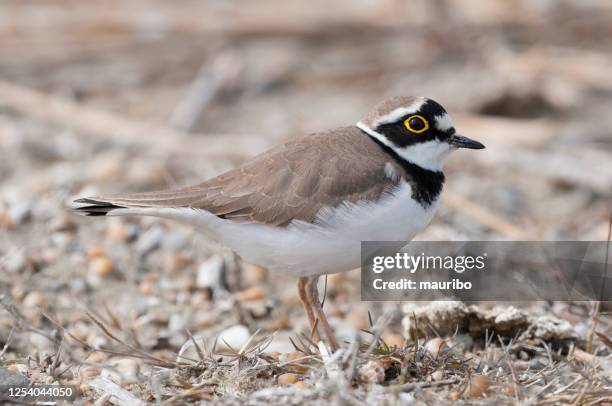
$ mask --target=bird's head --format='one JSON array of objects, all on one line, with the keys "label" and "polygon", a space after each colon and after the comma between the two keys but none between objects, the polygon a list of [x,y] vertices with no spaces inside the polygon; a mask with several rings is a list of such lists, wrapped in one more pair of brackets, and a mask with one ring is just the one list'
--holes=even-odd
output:
[{"label": "bird's head", "polygon": [[356,124],[360,129],[391,149],[403,159],[427,169],[438,171],[442,169],[444,163],[449,153],[459,148],[482,149],[486,147],[479,142],[458,134],[448,113],[440,104],[431,99],[420,97],[395,97],[381,103],[376,107],[361,121]]}]

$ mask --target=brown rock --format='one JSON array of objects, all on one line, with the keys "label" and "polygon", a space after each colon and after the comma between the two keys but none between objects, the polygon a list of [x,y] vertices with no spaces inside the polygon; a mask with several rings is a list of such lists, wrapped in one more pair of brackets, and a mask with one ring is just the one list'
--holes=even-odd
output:
[{"label": "brown rock", "polygon": [[130,233],[128,229],[124,224],[120,223],[111,223],[107,229],[107,237],[117,242],[125,242],[129,239]]},{"label": "brown rock", "polygon": [[284,373],[286,374],[279,375],[278,378],[278,384],[280,385],[284,385],[293,384],[299,381],[296,375],[292,373]]},{"label": "brown rock", "polygon": [[308,368],[305,364],[309,361],[305,359],[302,359],[306,357],[306,354],[297,351],[287,354],[283,362],[288,363],[287,368],[293,371],[302,373],[307,372]]},{"label": "brown rock", "polygon": [[177,272],[182,270],[189,266],[192,262],[192,258],[188,255],[184,253],[172,253],[165,256],[164,259],[165,264],[165,268],[171,272]]},{"label": "brown rock", "polygon": [[267,293],[260,287],[255,286],[237,293],[236,296],[238,301],[243,302],[249,301],[253,301],[265,299]]},{"label": "brown rock", "polygon": [[93,352],[87,357],[87,361],[93,363],[101,363],[106,360],[105,359],[104,355],[100,352]]},{"label": "brown rock", "polygon": [[474,375],[470,380],[468,391],[468,396],[475,398],[482,397],[488,393],[489,388],[491,384],[491,381],[489,377],[482,375]]},{"label": "brown rock", "polygon": [[101,246],[95,246],[89,249],[88,248],[87,254],[92,258],[102,257],[105,255],[105,251],[103,247]]},{"label": "brown rock", "polygon": [[0,213],[0,228],[11,230],[15,228],[16,225],[15,225],[7,211],[3,211],[1,212]]},{"label": "brown rock", "polygon": [[300,389],[310,389],[311,387],[311,385],[304,381],[298,381],[293,384],[293,387]]},{"label": "brown rock", "polygon": [[150,295],[154,293],[156,284],[155,281],[150,278],[148,278],[142,280],[139,286],[139,290],[144,294],[146,295]]},{"label": "brown rock", "polygon": [[113,273],[113,263],[107,258],[102,256],[100,257],[95,257],[90,263],[89,268],[89,272],[100,277],[107,277]]},{"label": "brown rock", "polygon": [[435,358],[437,358],[445,346],[445,341],[438,337],[429,340],[425,343],[424,348]]},{"label": "brown rock", "polygon": [[400,349],[404,347],[405,340],[403,336],[398,334],[388,334],[382,336],[383,341],[390,347],[395,347]]},{"label": "brown rock", "polygon": [[243,264],[243,273],[244,283],[248,285],[253,285],[260,284],[266,281],[268,272],[267,269],[257,265],[249,264]]}]

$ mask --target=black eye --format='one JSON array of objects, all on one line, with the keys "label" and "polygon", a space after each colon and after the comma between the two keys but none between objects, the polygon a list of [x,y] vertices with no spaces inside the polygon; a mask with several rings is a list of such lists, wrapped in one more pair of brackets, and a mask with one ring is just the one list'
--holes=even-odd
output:
[{"label": "black eye", "polygon": [[426,131],[429,127],[427,120],[423,117],[419,115],[414,115],[407,118],[404,122],[405,127],[410,131],[417,134]]},{"label": "black eye", "polygon": [[425,125],[422,119],[418,118],[412,118],[409,122],[410,126],[412,129],[417,131],[422,130],[425,126]]}]

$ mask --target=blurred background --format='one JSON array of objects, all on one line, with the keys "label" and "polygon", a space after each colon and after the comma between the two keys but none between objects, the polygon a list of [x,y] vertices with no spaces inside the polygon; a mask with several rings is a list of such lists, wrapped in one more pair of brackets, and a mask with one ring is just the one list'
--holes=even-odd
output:
[{"label": "blurred background", "polygon": [[[55,351],[58,328],[42,315],[42,309],[75,336],[94,347],[110,346],[110,342],[83,313],[88,310],[161,359],[172,359],[188,339],[187,330],[206,336],[234,327],[233,335],[281,329],[280,352],[291,348],[286,337],[307,328],[290,277],[279,277],[271,284],[266,271],[222,253],[184,226],[151,219],[81,219],[68,212],[67,204],[75,196],[158,189],[199,182],[291,137],[357,122],[378,102],[393,95],[423,95],[437,100],[452,114],[459,132],[485,143],[486,151],[459,151],[448,161],[446,194],[432,225],[418,238],[438,240],[606,240],[612,193],[612,2],[602,0],[567,1],[451,0],[421,1],[372,0],[344,1],[155,1],[3,0],[0,9],[0,299],[0,349],[8,342],[4,357],[14,360]],[[367,305],[359,302],[358,272],[330,278],[327,308],[338,328],[367,327]],[[546,308],[574,322],[583,334],[586,311]],[[388,334],[403,333],[399,321]],[[130,371],[145,368],[138,362]],[[71,371],[76,380],[81,370]]]}]

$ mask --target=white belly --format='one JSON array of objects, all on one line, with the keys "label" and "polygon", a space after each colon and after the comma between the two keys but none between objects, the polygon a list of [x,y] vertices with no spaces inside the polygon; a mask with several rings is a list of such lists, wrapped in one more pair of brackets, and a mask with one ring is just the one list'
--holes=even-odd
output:
[{"label": "white belly", "polygon": [[324,211],[316,225],[294,220],[287,228],[278,228],[257,224],[238,224],[215,217],[214,225],[207,222],[204,232],[210,232],[213,225],[219,242],[235,251],[246,261],[264,266],[272,271],[289,273],[301,276],[335,273],[350,270],[360,266],[360,255],[361,241],[408,241],[429,224],[437,207],[437,201],[426,209],[411,198],[411,186],[404,182],[394,192],[373,203],[362,202]]},{"label": "white belly", "polygon": [[412,190],[408,183],[402,182],[394,191],[382,197],[375,203],[362,201],[332,209],[326,209],[319,213],[319,220],[315,225],[300,221],[294,221],[288,227],[280,228],[258,224],[242,224],[219,218],[209,212],[198,209],[186,208],[135,208],[114,210],[109,215],[128,215],[133,214],[155,216],[181,221],[196,227],[210,238],[235,251],[246,261],[266,267],[274,272],[282,272],[302,276],[333,273],[351,270],[360,266],[361,250],[361,241],[408,241],[429,224],[437,207],[437,200],[425,209],[411,198]]}]

